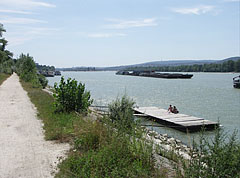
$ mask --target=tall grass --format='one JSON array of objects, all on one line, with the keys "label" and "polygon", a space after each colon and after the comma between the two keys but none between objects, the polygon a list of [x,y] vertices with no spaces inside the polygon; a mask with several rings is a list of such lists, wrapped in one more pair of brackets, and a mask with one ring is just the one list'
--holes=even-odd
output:
[{"label": "tall grass", "polygon": [[188,161],[184,160],[181,160],[182,164],[183,171],[179,174],[181,178],[182,177],[192,178],[193,177],[206,177],[213,178],[217,177],[222,178],[240,178],[240,144],[239,140],[237,140],[236,136],[236,132],[230,136],[221,129],[217,128],[215,132],[214,138],[210,140],[204,136],[204,132],[200,133],[200,140],[199,144],[194,143],[194,146],[191,153],[192,159]]},{"label": "tall grass", "polygon": [[0,74],[0,86],[10,75],[9,74],[1,73]]}]

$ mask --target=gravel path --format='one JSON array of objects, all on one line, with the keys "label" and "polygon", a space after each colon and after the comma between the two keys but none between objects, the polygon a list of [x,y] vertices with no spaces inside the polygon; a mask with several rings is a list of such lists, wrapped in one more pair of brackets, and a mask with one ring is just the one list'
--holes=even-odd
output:
[{"label": "gravel path", "polygon": [[17,177],[28,178],[42,178],[53,177],[53,174],[56,169],[56,165],[58,161],[58,158],[63,156],[69,148],[69,145],[65,144],[58,144],[49,141],[45,141],[41,121],[37,119],[36,110],[26,93],[21,86],[17,75],[14,74],[6,80],[0,87],[0,178],[13,178]]}]

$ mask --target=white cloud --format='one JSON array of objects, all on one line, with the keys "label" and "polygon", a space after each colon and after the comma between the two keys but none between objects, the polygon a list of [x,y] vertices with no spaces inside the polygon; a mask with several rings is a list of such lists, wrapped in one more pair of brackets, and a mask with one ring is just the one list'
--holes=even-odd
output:
[{"label": "white cloud", "polygon": [[123,37],[127,35],[123,33],[94,33],[86,35],[91,38],[104,38],[119,37]]},{"label": "white cloud", "polygon": [[20,28],[18,32],[10,32],[6,33],[6,37],[9,42],[8,44],[10,44],[7,46],[16,46],[21,45],[29,41],[37,39],[42,37],[45,36],[56,34],[59,30],[60,29],[50,28],[36,28],[26,27],[28,28],[23,27],[25,28]]},{"label": "white cloud", "polygon": [[145,18],[147,19],[137,20],[128,20],[112,19],[108,19],[108,21],[113,22],[114,22],[114,24],[110,24],[105,26],[106,28],[115,29],[124,29],[136,27],[143,27],[152,26],[156,26],[158,25],[155,18]]},{"label": "white cloud", "polygon": [[0,0],[0,5],[3,6],[12,8],[17,9],[28,9],[36,7],[46,7],[50,8],[52,7],[56,7],[56,5],[48,3],[46,3],[41,1],[27,0]]},{"label": "white cloud", "polygon": [[190,14],[199,15],[207,13],[213,11],[215,7],[214,6],[206,5],[201,5],[201,6],[189,8],[174,8],[171,10],[177,13],[184,14]]},{"label": "white cloud", "polygon": [[0,9],[0,13],[7,13],[20,14],[32,14],[32,12],[23,11],[13,10],[4,9]]},{"label": "white cloud", "polygon": [[27,24],[42,23],[47,23],[47,21],[40,20],[29,18],[18,18],[5,16],[1,17],[0,15],[0,22],[4,24]]}]

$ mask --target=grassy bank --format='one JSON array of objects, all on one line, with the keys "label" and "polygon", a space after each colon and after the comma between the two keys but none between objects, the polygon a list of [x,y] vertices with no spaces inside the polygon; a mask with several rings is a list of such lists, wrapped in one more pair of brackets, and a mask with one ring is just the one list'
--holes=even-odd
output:
[{"label": "grassy bank", "polygon": [[29,83],[22,82],[23,87],[27,91],[30,98],[37,108],[38,110],[38,117],[43,120],[45,132],[45,136],[47,140],[56,140],[60,142],[69,142],[72,146],[67,159],[62,162],[59,166],[60,170],[56,177],[165,177],[165,171],[161,171],[154,167],[154,159],[152,155],[152,147],[147,144],[136,135],[120,133],[104,122],[95,121],[89,116],[85,116],[74,113],[65,114],[63,113],[54,113],[54,106],[53,104],[54,100],[52,96],[38,88],[33,88],[31,84]]},{"label": "grassy bank", "polygon": [[10,75],[9,74],[1,73],[0,74],[0,86]]}]

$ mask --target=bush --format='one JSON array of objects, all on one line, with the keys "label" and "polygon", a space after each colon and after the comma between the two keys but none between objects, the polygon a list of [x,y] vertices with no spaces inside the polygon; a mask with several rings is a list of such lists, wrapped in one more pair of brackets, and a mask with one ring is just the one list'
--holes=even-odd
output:
[{"label": "bush", "polygon": [[184,177],[207,177],[211,178],[220,177],[230,177],[228,178],[236,177],[240,177],[240,144],[236,138],[236,132],[227,140],[226,134],[221,130],[217,128],[214,139],[210,142],[207,138],[205,138],[202,133],[199,145],[195,145],[195,150],[198,149],[197,153],[192,152],[193,158],[187,163],[183,162],[184,173]]},{"label": "bush", "polygon": [[109,105],[109,118],[113,121],[111,122],[115,122],[118,129],[132,129],[134,123],[133,108],[135,102],[129,98],[125,95],[120,99],[118,98],[110,104]]},{"label": "bush", "polygon": [[82,113],[87,111],[88,107],[92,104],[93,100],[89,98],[91,97],[91,96],[89,91],[85,91],[85,85],[80,82],[79,85],[75,79],[68,78],[66,83],[64,80],[64,77],[61,77],[61,80],[59,85],[58,86],[55,82],[54,89],[55,87],[54,95],[53,95],[56,101],[55,104],[57,113],[58,112],[70,112],[74,111]]},{"label": "bush", "polygon": [[39,76],[38,74],[38,78],[40,83],[43,88],[47,88],[46,87],[48,83],[48,81],[45,76],[44,76],[40,74]]}]

